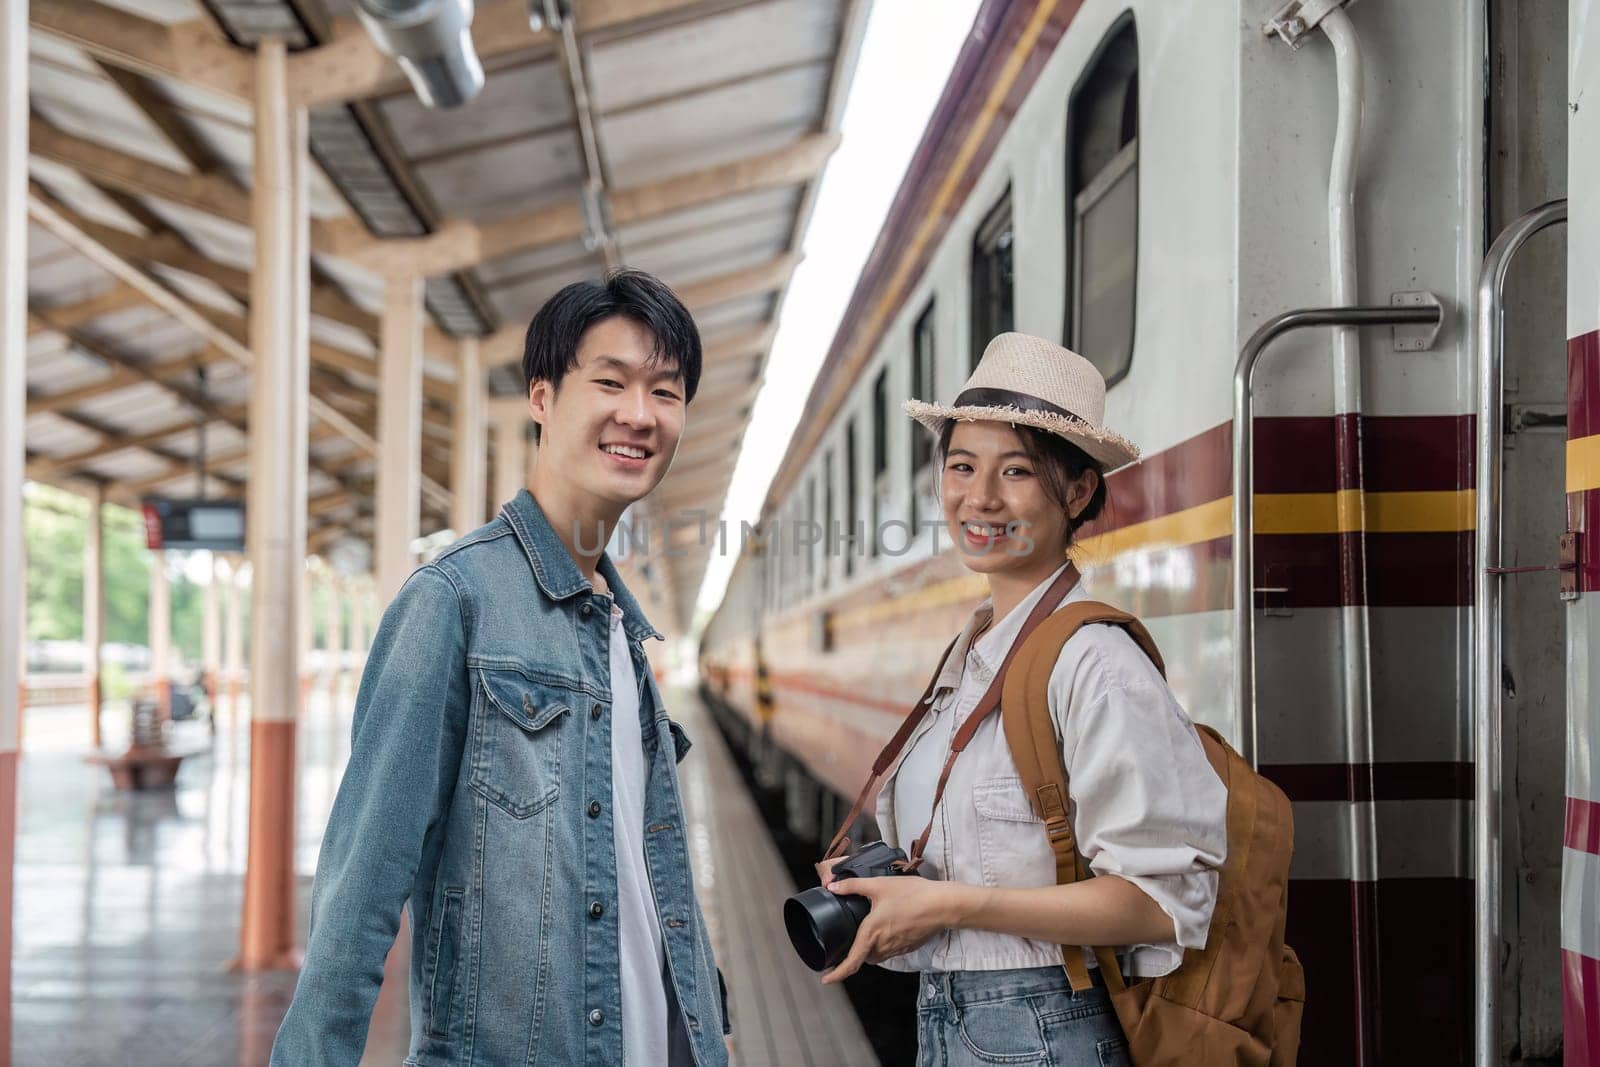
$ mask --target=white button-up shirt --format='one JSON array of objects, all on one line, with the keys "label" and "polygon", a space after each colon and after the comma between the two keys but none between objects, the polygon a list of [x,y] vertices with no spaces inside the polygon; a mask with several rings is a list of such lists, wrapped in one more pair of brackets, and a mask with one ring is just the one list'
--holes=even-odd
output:
[{"label": "white button-up shirt", "polygon": [[[1079,852],[1094,874],[1118,874],[1147,893],[1175,923],[1176,941],[1120,949],[1126,972],[1141,977],[1163,976],[1177,968],[1184,948],[1204,946],[1226,848],[1226,790],[1210,766],[1195,728],[1157,670],[1124,629],[1107,624],[1080,628],[1063,646],[1048,686],[1049,707],[1068,773],[1072,816]],[[954,763],[920,870],[929,877],[985,886],[1027,887],[1055,885],[1055,861],[1041,822],[1032,814],[997,712],[984,723]],[[1058,575],[1059,568],[974,644],[971,637],[992,617],[992,602],[981,604],[954,645],[936,684],[932,707],[883,785],[877,804],[877,821],[886,842],[908,848],[928,823],[936,783],[958,727],[976,708],[1030,611]],[[908,971],[986,970],[1059,965],[1061,948],[1051,943],[986,931],[952,928],[883,966]],[[1062,605],[1089,599],[1079,583]]]}]

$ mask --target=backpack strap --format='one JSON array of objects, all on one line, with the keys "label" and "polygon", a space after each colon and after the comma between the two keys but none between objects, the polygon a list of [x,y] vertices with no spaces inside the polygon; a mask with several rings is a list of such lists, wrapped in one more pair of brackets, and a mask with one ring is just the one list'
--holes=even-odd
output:
[{"label": "backpack strap", "polygon": [[[1048,700],[1049,682],[1063,646],[1082,626],[1101,623],[1122,626],[1164,676],[1164,663],[1152,638],[1137,618],[1105,604],[1088,601],[1073,604],[1051,616],[1022,642],[1005,682],[1001,698],[1003,726],[1010,751],[1034,813],[1043,823],[1055,859],[1057,884],[1069,884],[1091,876],[1077,850],[1071,818],[1068,777]],[[1062,946],[1063,962],[1074,991],[1083,991],[1091,985],[1082,953],[1077,946]],[[1108,946],[1093,947],[1105,982],[1110,992],[1119,992],[1124,987],[1119,965]]]}]

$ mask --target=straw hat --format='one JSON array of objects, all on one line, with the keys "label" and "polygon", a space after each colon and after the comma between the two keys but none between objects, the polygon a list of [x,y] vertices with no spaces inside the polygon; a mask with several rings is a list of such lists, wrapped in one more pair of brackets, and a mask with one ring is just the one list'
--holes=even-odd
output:
[{"label": "straw hat", "polygon": [[938,436],[948,421],[997,421],[1029,426],[1053,433],[1076,445],[1109,471],[1140,459],[1137,446],[1103,426],[1105,383],[1099,371],[1084,357],[1041,338],[1013,332],[997,335],[988,345],[978,365],[951,406],[912,399],[904,403],[906,413]]}]

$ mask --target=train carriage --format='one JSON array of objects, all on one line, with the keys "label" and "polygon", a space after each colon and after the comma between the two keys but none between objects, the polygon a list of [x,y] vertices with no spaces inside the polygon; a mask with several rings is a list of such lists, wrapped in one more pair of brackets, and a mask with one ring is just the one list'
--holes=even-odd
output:
[{"label": "train carriage", "polygon": [[[1473,0],[1365,0],[1361,3],[989,0],[981,10],[855,291],[762,512],[763,538],[748,545],[700,645],[705,688],[733,735],[786,792],[791,829],[822,840],[984,587],[962,568],[940,527],[931,442],[898,408],[905,397],[951,397],[993,334],[1011,328],[1058,339],[1096,362],[1108,380],[1107,422],[1129,432],[1146,458],[1109,478],[1110,506],[1077,547],[1093,595],[1141,614],[1164,651],[1173,688],[1193,717],[1219,728],[1292,798],[1297,827],[1288,934],[1307,966],[1303,1063],[1452,1062],[1566,1056],[1568,1063],[1600,1062],[1600,700],[1594,693],[1600,548],[1584,544],[1600,509],[1600,203],[1578,199],[1564,247],[1557,206],[1504,264],[1503,343],[1487,353],[1480,280],[1498,235],[1531,209],[1600,180],[1600,4],[1499,5]],[[1475,708],[1503,711],[1499,756],[1476,764]],[[1493,494],[1480,493],[1479,408],[1496,413]],[[1480,559],[1481,501],[1502,516],[1493,560]],[[1502,395],[1480,397],[1479,361],[1503,356]],[[1238,413],[1240,352],[1257,350],[1245,423]],[[1287,312],[1366,307],[1360,328]],[[1474,823],[1474,796],[1489,788],[1499,819]],[[1474,981],[1477,957],[1493,960],[1496,983]],[[1237,495],[1239,449],[1254,490]],[[1474,902],[1500,899],[1497,924]],[[1492,581],[1496,616],[1479,590]]]}]

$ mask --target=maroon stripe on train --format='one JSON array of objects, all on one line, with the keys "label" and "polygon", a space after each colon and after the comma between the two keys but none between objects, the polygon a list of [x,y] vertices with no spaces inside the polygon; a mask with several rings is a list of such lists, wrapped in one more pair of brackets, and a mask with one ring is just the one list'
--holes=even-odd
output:
[{"label": "maroon stripe on train", "polygon": [[1305,969],[1307,994],[1299,1062],[1304,1067],[1347,1067],[1357,1061],[1357,1029],[1363,1020],[1357,1006],[1355,962],[1363,946],[1356,932],[1363,927],[1376,935],[1375,953],[1378,972],[1383,978],[1371,999],[1375,1010],[1367,1016],[1378,1063],[1423,1064],[1466,1062],[1471,1046],[1472,995],[1472,882],[1464,878],[1406,878],[1357,883],[1345,880],[1291,880],[1289,894],[1287,941],[1299,954]]},{"label": "maroon stripe on train", "polygon": [[[1365,488],[1369,491],[1451,491],[1473,487],[1474,417],[1439,415],[1350,417],[1264,417],[1256,419],[1256,491],[1262,493],[1330,492],[1356,486],[1353,476],[1336,472],[1336,435],[1360,432]],[[1084,530],[1087,537],[1189,509],[1229,495],[1232,489],[1232,425],[1225,422],[1108,476],[1108,503],[1104,515]]]},{"label": "maroon stripe on train", "polygon": [[[1578,588],[1584,592],[1600,592],[1600,490],[1586,490],[1567,494],[1567,529],[1578,533]],[[1549,555],[1555,557],[1555,545],[1549,545]]]},{"label": "maroon stripe on train", "polygon": [[1575,797],[1567,797],[1564,847],[1600,856],[1600,803]]},{"label": "maroon stripe on train", "polygon": [[1473,765],[1469,763],[1416,761],[1345,764],[1262,764],[1259,772],[1279,786],[1292,801],[1308,802],[1446,800],[1471,800],[1473,796]]},{"label": "maroon stripe on train", "polygon": [[1591,331],[1568,340],[1567,347],[1568,376],[1567,380],[1568,440],[1600,434],[1600,331]]},{"label": "maroon stripe on train", "polygon": [[[1329,607],[1364,603],[1374,607],[1459,606],[1472,603],[1471,569],[1473,533],[1464,531],[1431,533],[1329,534],[1258,535],[1255,542],[1257,589],[1283,589],[1287,592],[1258,592],[1258,605],[1266,608]],[[1344,575],[1361,573],[1359,567],[1340,569],[1341,553],[1358,561],[1363,551],[1366,558],[1366,590],[1355,588]]]},{"label": "maroon stripe on train", "polygon": [[1570,950],[1562,949],[1562,959],[1564,1063],[1579,1065],[1600,1063],[1600,961]]}]

